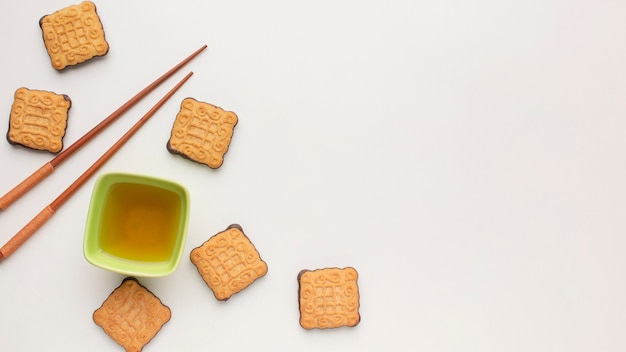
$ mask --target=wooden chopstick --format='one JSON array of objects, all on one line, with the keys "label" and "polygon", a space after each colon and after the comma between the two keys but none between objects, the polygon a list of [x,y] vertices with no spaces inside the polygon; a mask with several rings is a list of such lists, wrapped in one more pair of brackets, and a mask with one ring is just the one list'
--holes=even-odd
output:
[{"label": "wooden chopstick", "polygon": [[116,153],[148,120],[194,73],[190,72],[155,105],[113,145],[95,162],[64,191],[51,203],[47,206],[16,234],[3,246],[0,249],[0,263],[13,253],[43,225],[86,181]]},{"label": "wooden chopstick", "polygon": [[48,176],[54,172],[55,168],[68,158],[75,152],[126,112],[129,109],[189,62],[205,49],[208,45],[203,45],[202,47],[183,60],[146,87],[125,103],[71,145],[57,155],[50,161],[45,164],[0,198],[0,210],[4,210]]}]

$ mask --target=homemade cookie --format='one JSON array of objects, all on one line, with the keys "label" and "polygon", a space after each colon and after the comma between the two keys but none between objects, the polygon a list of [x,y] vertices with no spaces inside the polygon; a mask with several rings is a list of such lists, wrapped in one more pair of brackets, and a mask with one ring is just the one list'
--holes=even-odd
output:
[{"label": "homemade cookie", "polygon": [[160,299],[142,285],[135,278],[129,277],[123,280],[121,285],[112,292],[99,309],[93,313],[93,319],[96,324],[104,329],[105,333],[129,352],[136,352],[141,350],[160,330],[164,324],[170,320],[171,312],[169,308],[161,303]]},{"label": "homemade cookie", "polygon": [[267,264],[261,258],[257,250],[244,233],[240,225],[233,224],[223,231],[215,235],[198,247],[192,250],[190,256],[191,261],[197,268],[203,279],[212,291],[217,299],[224,301],[228,299],[234,294],[241,291],[266,274],[268,270]]},{"label": "homemade cookie", "polygon": [[14,95],[14,100],[10,114],[9,129],[7,133],[7,139],[9,143],[22,145],[32,149],[48,151],[52,153],[57,153],[63,149],[63,139],[67,125],[68,113],[71,106],[71,99],[66,95],[40,90],[30,90],[26,88],[19,88]]},{"label": "homemade cookie", "polygon": [[50,57],[52,66],[57,70],[62,70],[69,66],[80,64],[95,57],[107,55],[109,48],[101,22],[97,13],[95,4],[89,1],[85,1],[79,4],[67,7],[51,14],[42,17],[39,22],[43,35],[44,44]]},{"label": "homemade cookie", "polygon": [[167,144],[167,148],[170,153],[179,155],[190,160],[203,164],[215,169],[220,167],[223,163],[224,155],[228,150],[235,127],[239,119],[234,112],[225,111],[221,108],[211,104],[198,101],[192,98],[186,98],[182,102],[171,132],[171,136]]},{"label": "homemade cookie", "polygon": [[359,306],[359,291],[357,283],[358,273],[354,268],[349,267],[344,269],[334,268],[329,268],[314,270],[303,270],[298,274],[299,293],[300,325],[306,329],[320,328],[318,329],[335,328],[345,326],[352,327],[357,325],[360,321]]}]

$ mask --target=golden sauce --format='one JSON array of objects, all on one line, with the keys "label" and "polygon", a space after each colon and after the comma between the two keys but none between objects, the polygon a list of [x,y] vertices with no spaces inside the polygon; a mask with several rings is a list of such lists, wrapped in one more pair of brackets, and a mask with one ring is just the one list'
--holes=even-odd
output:
[{"label": "golden sauce", "polygon": [[144,261],[166,261],[171,256],[175,243],[181,208],[179,196],[172,191],[145,185],[121,183],[112,186],[104,202],[103,217],[101,227],[100,245],[103,251],[115,256],[131,260]]}]

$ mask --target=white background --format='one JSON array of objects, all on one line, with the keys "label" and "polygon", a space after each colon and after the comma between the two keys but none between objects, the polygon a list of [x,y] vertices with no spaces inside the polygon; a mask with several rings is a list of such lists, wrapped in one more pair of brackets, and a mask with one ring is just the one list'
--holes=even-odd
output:
[{"label": "white background", "polygon": [[[191,216],[183,261],[173,276],[139,280],[172,309],[172,318],[144,351],[294,350],[299,351],[626,351],[626,236],[626,163],[626,26],[624,1],[531,0],[527,1],[190,1],[96,1],[111,50],[107,56],[59,74],[52,68],[41,38],[38,19],[75,2],[22,0],[0,4],[0,113],[7,121],[16,88],[25,87],[68,94],[73,101],[64,142],[66,147],[155,78],[205,43],[209,49],[65,163],[49,178],[0,215],[0,242],[4,243],[45,206],[50,203],[190,69],[196,74],[98,173],[118,171],[156,176],[182,183],[191,193]],[[5,351],[121,351],[120,347],[93,323],[91,315],[124,277],[87,264],[82,253],[82,239],[94,176],[26,244],[0,265],[0,350]],[[240,223],[269,266],[269,274],[226,302],[217,302],[188,259],[189,251],[232,223]],[[355,328],[307,331],[298,326],[297,275],[300,269],[352,266],[359,271],[362,322]],[[180,101],[188,95],[238,113],[239,121],[223,166],[216,171],[168,153],[165,147]],[[0,142],[0,193],[6,192],[53,156]]]}]

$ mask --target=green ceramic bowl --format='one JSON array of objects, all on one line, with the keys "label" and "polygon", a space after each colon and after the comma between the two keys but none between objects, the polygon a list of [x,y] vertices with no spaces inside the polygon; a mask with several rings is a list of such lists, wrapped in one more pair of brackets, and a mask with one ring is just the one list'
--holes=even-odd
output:
[{"label": "green ceramic bowl", "polygon": [[179,265],[185,243],[190,204],[189,196],[187,190],[179,184],[166,180],[140,175],[120,173],[108,173],[99,177],[95,183],[88,212],[84,241],[84,255],[87,261],[98,267],[122,274],[143,277],[161,277],[173,273]]}]

